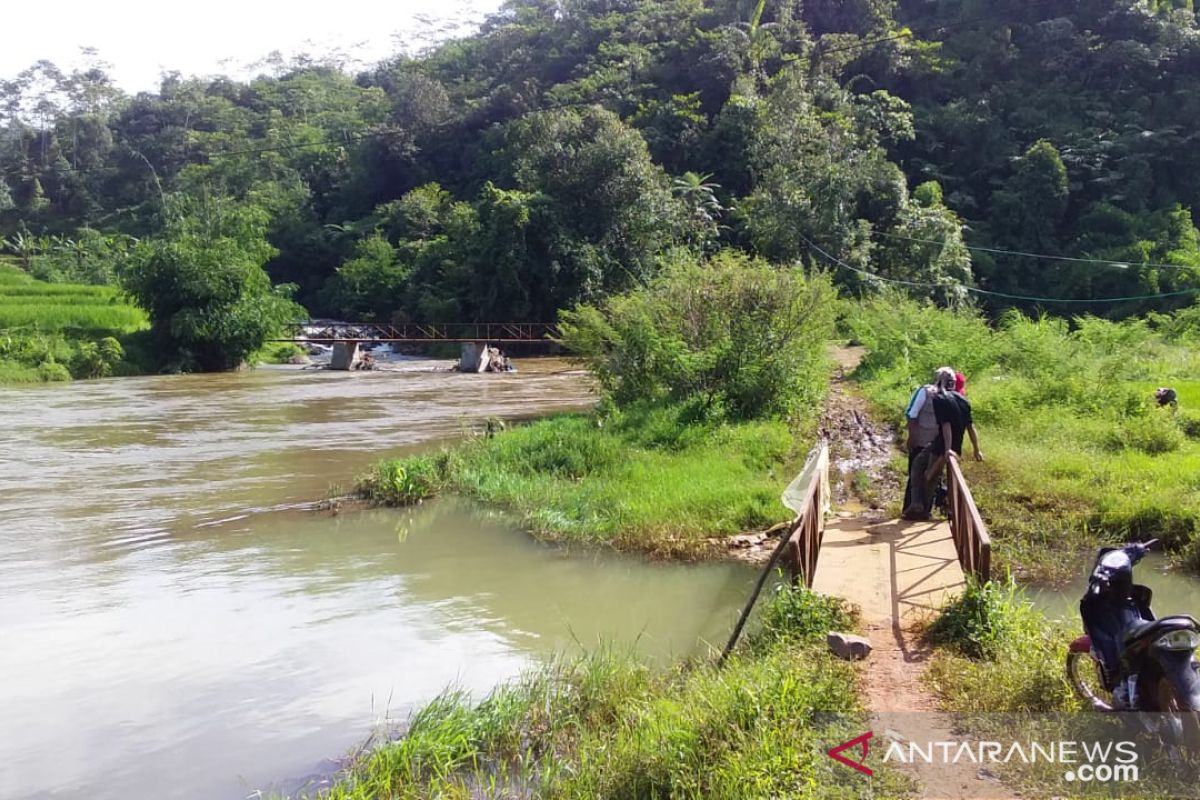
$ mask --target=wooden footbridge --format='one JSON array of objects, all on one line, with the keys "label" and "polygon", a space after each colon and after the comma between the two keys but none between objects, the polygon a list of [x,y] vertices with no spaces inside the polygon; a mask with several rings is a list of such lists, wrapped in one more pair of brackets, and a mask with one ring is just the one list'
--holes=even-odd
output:
[{"label": "wooden footbridge", "polygon": [[865,619],[886,619],[904,628],[934,614],[951,595],[961,592],[968,574],[983,582],[990,580],[991,540],[957,460],[952,454],[946,465],[949,519],[913,522],[902,520],[875,521],[854,517],[834,517],[828,520],[828,448],[821,444],[812,457],[818,467],[802,477],[806,482],[791,493],[798,498],[797,515],[781,556],[793,579],[823,594],[840,597],[859,605]]},{"label": "wooden footbridge", "polygon": [[725,652],[731,651],[766,579],[778,564],[786,570],[794,584],[801,583],[819,593],[839,597],[859,607],[866,628],[883,630],[902,640],[902,632],[933,616],[951,596],[962,591],[968,574],[983,582],[990,580],[991,539],[955,456],[951,455],[945,466],[949,493],[949,519],[912,522],[898,519],[878,521],[855,517],[830,516],[829,448],[824,442],[812,451],[802,472],[784,493],[784,501],[796,514],[764,568]]}]

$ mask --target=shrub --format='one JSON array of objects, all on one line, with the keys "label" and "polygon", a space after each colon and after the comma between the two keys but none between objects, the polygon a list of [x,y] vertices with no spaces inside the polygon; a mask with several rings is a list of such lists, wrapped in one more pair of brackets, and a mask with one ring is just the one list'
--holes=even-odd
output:
[{"label": "shrub", "polygon": [[115,367],[124,357],[124,352],[120,343],[114,337],[106,337],[97,342],[84,342],[80,344],[71,366],[71,372],[74,377],[81,378],[97,378],[106,377],[112,374]]},{"label": "shrub", "polygon": [[670,265],[650,284],[608,299],[601,306],[580,306],[560,314],[562,343],[597,376],[605,392],[622,406],[648,400],[690,401],[696,403],[699,414],[744,419],[809,411],[818,405],[828,379],[825,346],[833,331],[834,293],[829,279],[822,276],[807,278],[797,269],[776,269],[738,254],[723,252],[705,264],[684,258]]},{"label": "shrub", "polygon": [[1200,439],[1200,415],[1185,411],[1178,411],[1176,419],[1177,423],[1185,436],[1190,439]]},{"label": "shrub", "polygon": [[779,585],[773,596],[762,606],[760,612],[759,627],[749,640],[752,647],[757,648],[782,642],[803,642],[821,639],[831,630],[845,631],[854,627],[854,622],[851,614],[843,600],[818,594],[803,587],[793,587],[785,583]]},{"label": "shrub", "polygon": [[71,377],[70,373],[66,366],[60,363],[54,362],[47,362],[42,364],[37,368],[39,377],[43,382],[62,382],[69,381]]},{"label": "shrub", "polygon": [[415,456],[404,459],[389,460],[378,463],[370,475],[360,481],[358,491],[373,502],[399,506],[411,505],[434,496],[440,488],[445,479],[448,455],[443,453],[433,456]]},{"label": "shrub", "polygon": [[1011,578],[1005,583],[996,582],[984,585],[970,580],[963,594],[948,605],[927,631],[930,641],[945,648],[936,655],[927,678],[950,710],[988,712],[1076,710],[1078,704],[1066,680],[1063,667],[1067,645],[1073,635],[1061,625],[1053,625],[1027,600]]},{"label": "shrub", "polygon": [[1026,601],[1010,575],[1007,583],[994,582],[984,583],[969,578],[966,589],[944,609],[928,630],[928,636],[934,644],[950,647],[965,656],[975,659],[995,659],[1016,641],[1036,623],[1031,604]]},{"label": "shrub", "polygon": [[1157,411],[1128,419],[1112,430],[1106,440],[1107,446],[1111,449],[1129,448],[1153,455],[1171,452],[1179,449],[1184,442],[1185,436],[1178,423],[1168,412]]}]

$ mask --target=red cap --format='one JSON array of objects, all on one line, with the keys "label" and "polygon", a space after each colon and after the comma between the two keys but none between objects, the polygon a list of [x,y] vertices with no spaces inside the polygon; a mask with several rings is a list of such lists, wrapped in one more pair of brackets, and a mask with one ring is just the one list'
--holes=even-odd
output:
[{"label": "red cap", "polygon": [[966,379],[964,374],[960,372],[955,372],[955,391],[961,394],[965,394]]}]

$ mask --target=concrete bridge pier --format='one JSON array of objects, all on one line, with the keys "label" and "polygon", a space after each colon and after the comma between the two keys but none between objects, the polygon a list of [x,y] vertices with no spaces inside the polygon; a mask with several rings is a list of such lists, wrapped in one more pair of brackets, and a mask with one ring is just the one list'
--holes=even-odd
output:
[{"label": "concrete bridge pier", "polygon": [[359,347],[359,340],[339,340],[334,343],[331,358],[330,369],[346,371],[353,370],[362,357]]},{"label": "concrete bridge pier", "polygon": [[489,347],[486,342],[466,342],[462,344],[460,361],[458,368],[459,372],[479,373],[484,372],[488,364],[488,351]]}]

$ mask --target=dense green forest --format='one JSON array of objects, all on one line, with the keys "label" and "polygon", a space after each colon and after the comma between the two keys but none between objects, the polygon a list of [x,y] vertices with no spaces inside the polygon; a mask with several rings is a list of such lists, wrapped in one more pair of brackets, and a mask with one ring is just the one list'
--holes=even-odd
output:
[{"label": "dense green forest", "polygon": [[558,310],[640,284],[668,262],[693,260],[733,247],[776,262],[834,271],[837,283],[853,292],[892,281],[940,302],[1121,316],[1190,305],[1200,284],[1200,133],[1200,32],[1188,0],[510,0],[476,34],[351,75],[320,61],[285,62],[250,82],[165,75],[157,92],[128,96],[114,87],[101,62],[67,74],[45,61],[0,84],[0,231],[10,261],[44,280],[123,284],[147,311],[164,348],[184,367],[217,368],[236,362],[271,323],[298,312],[289,296],[315,316],[439,321],[555,318]]}]

